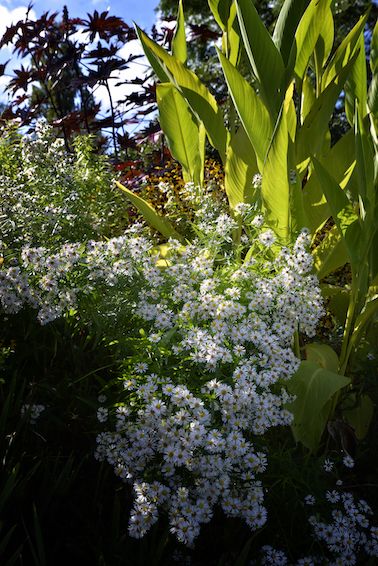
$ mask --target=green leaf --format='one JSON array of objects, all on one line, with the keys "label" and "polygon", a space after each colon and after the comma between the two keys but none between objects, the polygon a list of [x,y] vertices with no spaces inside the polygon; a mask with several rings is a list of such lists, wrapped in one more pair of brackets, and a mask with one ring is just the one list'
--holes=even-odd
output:
[{"label": "green leaf", "polygon": [[321,28],[320,33],[315,49],[315,56],[318,63],[321,69],[322,69],[328,58],[332,50],[334,39],[334,22],[333,17],[332,10],[329,5],[324,14],[323,24]]},{"label": "green leaf", "polygon": [[198,78],[195,73],[186,68],[182,63],[149,38],[141,29],[136,26],[137,33],[147,57],[149,54],[159,62],[166,72],[167,79],[161,82],[171,82],[177,86],[188,102],[193,112],[204,125],[210,142],[218,151],[224,164],[229,134],[224,124],[224,120],[223,115],[214,97],[202,83]]},{"label": "green leaf", "polygon": [[[368,395],[360,395],[357,406],[343,411],[343,415],[348,423],[352,426],[355,432],[357,439],[361,440],[366,437],[369,430],[370,424],[374,415],[374,405],[371,399]],[[355,401],[355,394],[351,401]]]},{"label": "green leaf", "polygon": [[348,254],[343,240],[336,226],[333,226],[327,233],[325,237],[317,247],[312,252],[314,260],[314,265],[318,279],[320,280],[344,265],[348,262]]},{"label": "green leaf", "polygon": [[361,18],[344,39],[337,49],[325,70],[322,79],[322,90],[337,76],[355,54],[358,47],[359,38],[363,32],[367,19],[368,13]]},{"label": "green leaf", "polygon": [[285,65],[288,65],[289,58],[293,43],[293,39],[298,25],[309,2],[309,0],[285,0],[281,9],[274,29],[273,40],[275,44],[280,51]]},{"label": "green leaf", "polygon": [[[321,160],[322,165],[330,172],[340,186],[344,187],[347,181],[350,188],[350,171],[355,159],[355,152],[353,131],[349,130],[331,149],[327,156]],[[331,212],[324,194],[323,188],[319,179],[316,175],[312,174],[303,188],[303,199],[307,217],[309,221],[308,227],[313,234],[318,230],[331,215]]]},{"label": "green leaf", "polygon": [[305,353],[307,361],[315,363],[324,369],[337,373],[339,364],[339,360],[336,353],[329,345],[320,343],[310,343],[305,345]]},{"label": "green leaf", "polygon": [[264,206],[267,212],[267,219],[279,236],[285,240],[288,240],[290,229],[290,190],[287,159],[289,138],[287,125],[286,112],[283,111],[273,138],[263,170],[262,175],[262,195]]},{"label": "green leaf", "polygon": [[186,179],[195,183],[195,185],[201,185],[201,179],[203,175],[199,131],[199,126],[197,121],[190,109],[187,102],[175,86],[169,83],[157,84],[156,91],[161,127],[167,139],[170,150],[173,156],[183,167]]},{"label": "green leaf", "polygon": [[254,90],[238,71],[218,49],[218,54],[232,99],[241,121],[259,160],[261,164],[264,162],[269,144],[272,134],[272,125],[269,113],[261,99]]},{"label": "green leaf", "polygon": [[228,22],[230,15],[230,10],[233,0],[207,0],[210,8],[217,23],[223,32],[227,30]]},{"label": "green leaf", "polygon": [[236,134],[231,138],[227,152],[227,158],[225,166],[225,188],[231,209],[239,203],[252,201],[252,180],[254,175],[259,172],[255,155],[254,150],[249,140],[243,127],[241,125]]},{"label": "green leaf", "polygon": [[369,89],[368,98],[368,102],[369,108],[373,114],[377,117],[378,115],[378,21],[377,21],[374,28],[371,41],[370,54],[370,66],[372,74],[372,78],[371,83]]},{"label": "green leaf", "polygon": [[235,0],[240,28],[245,48],[254,73],[259,82],[262,97],[274,119],[278,116],[279,111],[284,95],[283,86],[284,72],[285,70],[281,54],[275,45],[269,33],[265,27],[257,12],[252,0]]},{"label": "green leaf", "polygon": [[176,27],[172,41],[172,54],[180,61],[185,64],[187,60],[187,50],[185,28],[185,22],[183,8],[182,0],[179,0],[179,4],[178,11]]},{"label": "green leaf", "polygon": [[314,453],[318,449],[321,438],[327,424],[331,409],[331,400],[335,393],[350,383],[349,379],[332,371],[327,370],[312,362],[308,361],[302,361],[299,369],[288,384],[288,389],[290,393],[296,395],[296,400],[287,407],[293,414],[294,418],[292,428],[295,439],[303,444]]},{"label": "green leaf", "polygon": [[359,218],[345,193],[334,179],[314,156],[312,159],[315,172],[322,186],[334,220],[339,231],[344,240],[347,249],[351,264],[355,265],[359,264],[360,258],[359,254],[361,238],[361,230],[359,222]]},{"label": "green leaf", "polygon": [[312,0],[303,15],[300,21],[295,34],[295,39],[290,56],[290,61],[295,61],[294,72],[296,77],[300,84],[303,79],[311,56],[314,51],[322,29],[326,21],[326,15],[332,0]]},{"label": "green leaf", "polygon": [[345,84],[345,111],[349,124],[353,125],[356,108],[355,107],[357,102],[359,114],[363,118],[367,113],[367,80],[366,59],[363,33],[359,38],[357,44],[358,53]]},{"label": "green leaf", "polygon": [[167,219],[159,215],[155,209],[146,201],[132,192],[116,180],[116,186],[122,190],[133,205],[136,206],[147,222],[164,236],[167,238],[174,238],[179,240],[183,240],[181,236],[173,227]]},{"label": "green leaf", "polygon": [[139,39],[142,45],[145,54],[151,66],[159,80],[164,83],[170,81],[169,75],[167,73],[162,63],[159,59],[143,40],[145,35],[139,27],[134,22],[134,26]]},{"label": "green leaf", "polygon": [[297,142],[296,142],[298,158],[299,162],[303,161],[312,154],[317,153],[322,147],[337,100],[343,87],[355,59],[349,61],[336,77],[331,81],[315,100],[301,127],[297,136]]}]

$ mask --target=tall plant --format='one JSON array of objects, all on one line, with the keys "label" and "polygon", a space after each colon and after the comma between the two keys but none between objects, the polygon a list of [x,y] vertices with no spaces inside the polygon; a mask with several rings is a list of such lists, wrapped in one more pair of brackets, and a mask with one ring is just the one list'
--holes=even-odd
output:
[{"label": "tall plant", "polygon": [[[311,345],[302,352],[306,358],[292,383],[293,392],[298,394],[298,401],[292,406],[295,416],[293,428],[296,437],[313,450],[318,447],[322,433],[335,408],[338,392],[352,382],[346,377],[350,356],[362,335],[365,326],[377,310],[377,262],[373,255],[374,245],[377,241],[377,210],[376,201],[377,169],[377,25],[373,34],[370,62],[373,78],[368,95],[363,33],[368,14],[363,15],[334,51],[334,23],[330,0],[284,1],[272,37],[261,20],[251,0],[208,0],[211,10],[223,33],[222,47],[218,52],[233,108],[226,123],[222,109],[206,87],[186,65],[182,7],[180,2],[177,32],[172,55],[155,43],[137,26],[137,32],[146,54],[159,80],[158,97],[161,121],[174,155],[182,164],[185,172],[191,169],[177,148],[186,156],[193,144],[194,125],[205,128],[207,138],[219,154],[225,168],[225,187],[232,214],[237,203],[254,201],[251,179],[257,173],[262,176],[261,197],[265,218],[283,242],[290,242],[304,225],[308,227],[314,239],[314,256],[316,272],[320,280],[347,263],[351,264],[352,274],[342,345],[339,356],[328,346]],[[329,122],[343,90],[345,94],[345,112],[352,128],[332,147]],[[253,80],[250,84],[238,70],[241,49],[246,51]],[[171,105],[163,103],[163,93],[177,101],[175,118],[182,130],[172,127]],[[341,288],[324,285],[324,295],[340,294]]]}]

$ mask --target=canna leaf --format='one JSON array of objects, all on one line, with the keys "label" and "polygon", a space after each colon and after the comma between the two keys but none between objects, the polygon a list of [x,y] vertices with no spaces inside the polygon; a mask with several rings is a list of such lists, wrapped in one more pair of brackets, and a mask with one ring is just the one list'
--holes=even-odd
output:
[{"label": "canna leaf", "polygon": [[187,100],[193,112],[204,125],[210,142],[218,151],[224,164],[226,152],[229,134],[224,124],[223,115],[214,97],[202,83],[194,73],[188,69],[178,60],[153,41],[136,25],[136,30],[145,52],[147,56],[151,54],[165,70],[168,78],[161,82],[171,82],[177,87]]},{"label": "canna leaf", "polygon": [[[199,126],[198,122],[191,111],[187,102],[175,86],[169,83],[162,83],[157,85],[156,90],[157,100],[161,127],[167,139],[170,150],[173,156],[182,166],[186,181],[191,181],[198,185],[203,185],[203,173],[201,156],[205,147],[200,147]],[[201,144],[204,145],[204,139]]]},{"label": "canna leaf", "polygon": [[293,40],[296,30],[305,10],[309,4],[309,0],[285,0],[281,9],[274,29],[273,40],[278,49],[280,50],[284,64],[287,65],[289,60],[290,54],[293,44]]},{"label": "canna leaf", "polygon": [[311,0],[298,25],[295,35],[295,40],[293,44],[290,56],[290,62],[295,61],[294,66],[294,72],[297,80],[302,83],[311,55],[314,51],[326,19],[326,14],[332,0]]},{"label": "canna leaf", "polygon": [[284,75],[285,69],[281,54],[274,43],[258,14],[252,0],[235,0],[240,28],[244,46],[254,73],[259,82],[262,97],[271,114],[275,119],[278,115],[285,92],[283,90]]},{"label": "canna leaf", "polygon": [[312,160],[315,172],[322,186],[335,223],[345,243],[350,261],[352,265],[358,265],[360,260],[360,255],[361,229],[359,222],[359,218],[348,198],[345,193],[334,179],[314,156]]},{"label": "canna leaf", "polygon": [[227,152],[227,158],[225,168],[225,189],[229,202],[231,208],[234,208],[238,203],[245,202],[252,202],[253,191],[252,190],[252,180],[254,175],[259,172],[256,158],[254,150],[243,127],[241,125],[236,133],[231,138]]},{"label": "canna leaf", "polygon": [[179,0],[179,4],[178,11],[176,27],[174,35],[172,41],[172,54],[180,61],[185,64],[187,60],[187,49],[185,29],[185,22],[183,8],[182,0]]},{"label": "canna leaf", "polygon": [[337,373],[323,368],[319,365],[311,361],[302,361],[299,369],[288,384],[288,389],[290,393],[296,395],[296,400],[287,407],[293,413],[294,419],[292,425],[292,429],[295,439],[305,445],[310,451],[315,452],[318,448],[330,414],[332,396],[351,382],[348,378]]},{"label": "canna leaf", "polygon": [[146,201],[134,193],[117,181],[116,180],[116,185],[124,192],[130,201],[140,212],[148,223],[165,237],[168,238],[174,238],[181,241],[182,239],[181,235],[177,232],[168,220],[164,217],[159,215],[155,209]]},{"label": "canna leaf", "polygon": [[376,118],[378,115],[378,21],[377,21],[374,28],[371,40],[370,57],[370,66],[372,74],[372,78],[371,83],[369,89],[368,98],[368,102],[369,108]]},{"label": "canna leaf", "polygon": [[368,16],[368,11],[364,16],[360,18],[356,25],[352,29],[344,39],[337,49],[328,65],[327,66],[322,77],[322,90],[328,86],[334,79],[351,59],[355,54],[358,47],[359,38],[363,32]]},{"label": "canna leaf", "polygon": [[285,240],[289,239],[290,225],[290,193],[288,165],[287,159],[289,139],[287,124],[286,112],[282,112],[272,141],[262,173],[262,195],[264,206],[266,210],[268,222],[271,224],[279,236]]},{"label": "canna leaf", "polygon": [[316,274],[319,280],[320,280],[344,265],[348,262],[348,254],[343,240],[336,226],[333,226],[327,233],[325,237],[321,242],[312,252]]},{"label": "canna leaf", "polygon": [[350,125],[354,124],[355,111],[356,111],[355,105],[357,104],[360,117],[366,116],[367,112],[367,78],[366,59],[363,33],[359,37],[357,44],[358,53],[345,84],[345,110],[348,121]]},{"label": "canna leaf", "polygon": [[264,162],[272,134],[272,125],[269,113],[261,99],[254,90],[238,71],[218,49],[218,54],[230,93],[234,104],[244,128],[254,149],[260,163],[260,169]]}]

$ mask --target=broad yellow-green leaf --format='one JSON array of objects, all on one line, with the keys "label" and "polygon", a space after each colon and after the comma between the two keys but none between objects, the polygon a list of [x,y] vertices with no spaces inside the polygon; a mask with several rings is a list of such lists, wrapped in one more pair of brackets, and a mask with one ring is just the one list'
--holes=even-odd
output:
[{"label": "broad yellow-green leaf", "polygon": [[310,76],[306,75],[304,78],[302,86],[301,111],[301,123],[302,125],[312,108],[316,100],[316,96],[315,89],[312,83]]},{"label": "broad yellow-green leaf", "polygon": [[197,77],[195,73],[186,68],[182,63],[149,38],[141,29],[136,26],[137,33],[147,57],[149,55],[153,58],[157,59],[166,71],[168,79],[161,82],[171,82],[177,86],[188,102],[193,112],[204,125],[210,142],[218,151],[223,162],[225,162],[225,157],[229,134],[224,124],[224,120],[222,112],[213,96]]},{"label": "broad yellow-green leaf", "polygon": [[366,60],[364,40],[363,34],[358,38],[357,46],[358,54],[351,69],[345,85],[345,111],[349,124],[353,125],[356,108],[355,106],[357,103],[359,115],[363,118],[367,113],[367,79]]},{"label": "broad yellow-green leaf", "polygon": [[223,31],[227,31],[227,26],[230,15],[230,10],[233,0],[207,0],[210,8],[217,23]]},{"label": "broad yellow-green leaf", "polygon": [[177,89],[177,88],[170,83],[157,84],[156,90],[157,100],[159,111],[159,119],[161,127],[166,137],[170,149],[173,156],[183,167],[184,177],[185,181],[192,181],[197,185],[201,185],[203,177],[202,164],[201,156],[204,150],[200,145],[199,126],[198,122],[191,111],[186,100]]},{"label": "broad yellow-green leaf", "polygon": [[227,158],[225,168],[225,189],[229,202],[231,208],[235,208],[238,203],[252,201],[252,180],[254,175],[259,171],[254,150],[243,127],[241,125],[236,134],[232,136],[227,152]]},{"label": "broad yellow-green leaf", "polygon": [[187,50],[185,28],[185,22],[183,8],[182,0],[179,0],[179,4],[178,11],[176,27],[172,41],[172,54],[180,61],[185,64],[187,60]]},{"label": "broad yellow-green leaf", "polygon": [[351,264],[358,265],[360,260],[361,229],[358,216],[355,211],[352,204],[348,199],[345,193],[334,179],[314,156],[312,160],[315,172],[322,186],[334,220],[339,231],[344,240],[348,253]]},{"label": "broad yellow-green leaf", "polygon": [[377,21],[374,28],[371,40],[370,55],[370,66],[372,74],[372,78],[371,83],[369,89],[368,98],[368,102],[369,108],[373,114],[377,117],[378,115],[378,21]]},{"label": "broad yellow-green leaf", "polygon": [[355,394],[350,400],[352,406],[343,410],[343,415],[346,420],[353,428],[357,439],[361,440],[366,437],[374,414],[374,405],[371,399],[368,395],[363,395],[357,400]]},{"label": "broad yellow-green leaf", "polygon": [[296,395],[296,399],[292,404],[288,405],[288,409],[293,413],[294,417],[292,428],[295,439],[303,444],[314,453],[318,449],[322,435],[325,429],[330,414],[332,397],[341,389],[350,383],[349,379],[335,372],[322,368],[318,364],[308,361],[302,361],[299,369],[288,384],[288,389],[290,393]]},{"label": "broad yellow-green leaf", "polygon": [[305,10],[309,4],[309,0],[285,0],[281,9],[274,29],[273,40],[275,44],[280,51],[285,65],[287,66],[296,30]]},{"label": "broad yellow-green leaf", "polygon": [[[327,156],[321,161],[323,165],[334,177],[337,183],[345,189],[346,183],[350,189],[351,168],[355,162],[355,155],[353,131],[349,130],[331,149]],[[331,216],[331,212],[324,194],[323,188],[321,183],[317,176],[312,174],[305,184],[303,191],[304,204],[309,222],[308,227],[313,234],[320,229],[327,219]]]},{"label": "broad yellow-green leaf", "polygon": [[261,99],[255,91],[223,54],[218,49],[218,54],[232,99],[244,128],[253,146],[262,168],[264,162],[272,133],[272,125],[269,113]]},{"label": "broad yellow-green leaf", "polygon": [[332,371],[337,373],[339,364],[339,360],[337,355],[335,351],[329,345],[320,343],[310,343],[305,345],[305,353],[307,361],[315,363],[324,369]]},{"label": "broad yellow-green leaf", "polygon": [[358,42],[360,37],[363,32],[367,19],[368,13],[361,18],[344,39],[337,49],[326,68],[322,78],[322,91],[336,77],[347,63],[353,56],[358,48]]},{"label": "broad yellow-green leaf", "polygon": [[334,22],[333,17],[332,10],[330,6],[328,6],[324,14],[323,24],[320,30],[320,34],[315,48],[315,56],[318,63],[320,69],[324,66],[332,50],[334,39]]},{"label": "broad yellow-green leaf", "polygon": [[286,113],[283,111],[274,135],[262,173],[262,195],[264,206],[266,210],[267,219],[279,236],[285,240],[289,239],[290,227],[290,191],[288,165],[287,159],[289,139],[287,125]]},{"label": "broad yellow-green leaf", "polygon": [[159,81],[163,82],[169,82],[170,78],[166,71],[164,66],[158,56],[149,48],[147,44],[143,42],[144,33],[134,22],[134,26],[139,39],[142,45],[145,54],[147,58]]},{"label": "broad yellow-green leaf", "polygon": [[294,73],[300,85],[304,77],[310,58],[313,53],[326,18],[326,14],[332,0],[311,0],[299,23],[295,34],[295,38],[290,56],[290,61],[295,60]]},{"label": "broad yellow-green leaf", "polygon": [[174,238],[182,241],[181,235],[177,232],[169,221],[164,217],[159,215],[152,205],[125,187],[120,183],[116,181],[116,185],[124,192],[130,201],[140,212],[148,223],[165,237],[168,238]]},{"label": "broad yellow-green leaf", "polygon": [[297,136],[297,156],[299,162],[303,161],[311,154],[316,154],[322,148],[328,128],[329,123],[337,100],[343,87],[354,60],[352,58],[332,81],[327,86],[315,100],[300,129]]},{"label": "broad yellow-green leaf", "polygon": [[333,226],[327,233],[324,239],[320,243],[312,252],[314,260],[314,265],[318,279],[322,279],[347,263],[349,258],[344,242],[336,226]]},{"label": "broad yellow-green leaf", "polygon": [[275,45],[269,33],[265,27],[257,12],[252,0],[235,0],[238,18],[244,46],[254,73],[259,82],[259,86],[261,90],[261,96],[269,109],[272,116],[276,119],[284,96],[283,87],[284,75],[285,69],[281,54]]},{"label": "broad yellow-green leaf", "polygon": [[356,167],[358,187],[358,192],[360,204],[360,213],[366,223],[366,228],[369,232],[377,222],[378,218],[374,213],[377,200],[376,194],[374,164],[374,149],[371,137],[367,131],[368,121],[363,119],[363,115],[357,106],[354,119],[355,131],[355,147],[357,163]]}]

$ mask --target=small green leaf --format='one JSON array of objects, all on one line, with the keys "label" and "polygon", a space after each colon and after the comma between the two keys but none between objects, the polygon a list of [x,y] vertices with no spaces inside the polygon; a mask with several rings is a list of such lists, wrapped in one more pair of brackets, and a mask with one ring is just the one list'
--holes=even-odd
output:
[{"label": "small green leaf", "polygon": [[174,238],[179,240],[183,240],[181,236],[173,227],[167,219],[159,215],[153,207],[146,201],[132,192],[116,180],[116,185],[125,193],[132,204],[137,207],[147,222],[164,236],[167,238]]},{"label": "small green leaf", "polygon": [[332,371],[324,369],[315,363],[308,361],[302,361],[299,369],[288,384],[288,389],[290,393],[296,395],[296,400],[287,407],[293,414],[294,418],[292,428],[295,439],[303,444],[314,453],[318,449],[322,435],[325,429],[330,414],[331,406],[330,402],[335,393],[350,383],[349,379]]}]

